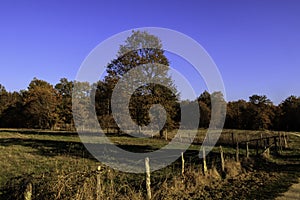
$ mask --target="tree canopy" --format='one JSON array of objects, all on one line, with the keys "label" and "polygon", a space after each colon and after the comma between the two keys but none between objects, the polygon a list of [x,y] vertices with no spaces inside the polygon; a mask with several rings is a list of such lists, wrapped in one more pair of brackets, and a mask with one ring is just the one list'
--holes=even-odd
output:
[{"label": "tree canopy", "polygon": [[[141,127],[146,126],[151,122],[151,115],[149,112],[151,107],[156,104],[161,104],[164,108],[166,110],[167,116],[165,128],[173,128],[177,123],[178,101],[178,93],[171,78],[168,74],[169,68],[169,62],[162,49],[161,41],[157,37],[146,32],[135,31],[126,39],[125,43],[121,45],[116,59],[109,63],[107,69],[107,75],[103,82],[98,82],[97,93],[96,95],[98,99],[97,103],[99,108],[98,113],[101,114],[102,124],[110,124],[107,122],[113,118],[105,115],[111,115],[111,99],[113,91],[118,81],[123,78],[125,74],[130,72],[135,73],[129,79],[121,92],[122,94],[118,94],[120,97],[123,93],[123,98],[118,98],[121,102],[125,97],[127,91],[134,90],[130,97],[129,108],[126,108],[122,105],[118,110],[129,109],[132,120]],[[119,116],[122,121],[131,120],[126,116]],[[158,83],[152,83],[151,80],[158,80]],[[103,112],[103,109],[108,111]],[[135,88],[138,84],[139,87]]]}]

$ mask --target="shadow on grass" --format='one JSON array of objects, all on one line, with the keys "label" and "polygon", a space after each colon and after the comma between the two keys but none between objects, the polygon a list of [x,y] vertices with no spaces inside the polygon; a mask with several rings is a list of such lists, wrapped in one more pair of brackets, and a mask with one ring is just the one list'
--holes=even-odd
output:
[{"label": "shadow on grass", "polygon": [[2,129],[1,128],[0,133],[2,132],[15,133],[27,135],[44,135],[61,136],[78,136],[78,133],[73,131],[58,131],[40,130],[33,130],[19,129],[13,130],[15,129]]},{"label": "shadow on grass", "polygon": [[[276,159],[290,161],[285,163],[280,164],[258,157],[251,157],[255,160],[253,168],[256,170],[263,171],[267,173],[275,172],[284,173],[284,175],[278,180],[267,185],[264,185],[257,190],[248,195],[253,199],[273,199],[281,193],[287,191],[290,186],[297,181],[297,178],[300,177],[300,154],[289,154],[287,155],[276,155]],[[73,156],[79,158],[87,158],[92,160],[96,160],[86,149],[84,145],[80,142],[63,141],[55,140],[24,138],[0,138],[0,146],[4,146],[7,147],[15,145],[26,147],[30,147],[36,151],[31,153],[43,156],[55,156],[64,155]],[[33,134],[61,136],[74,136],[78,134],[75,132],[59,132],[45,131],[21,130],[16,131],[14,130],[0,130],[0,132],[13,132],[23,134]],[[143,153],[149,152],[157,150],[151,146],[141,144],[137,145],[116,145],[119,147],[130,152]],[[189,150],[184,153],[186,162],[199,168],[202,161],[199,157],[199,151],[195,150]],[[220,162],[219,153],[210,152],[207,158],[208,167],[211,168],[212,162],[220,170]],[[174,164],[174,168],[180,171],[181,165],[181,161],[179,158]],[[233,151],[232,153],[225,153],[226,158],[234,158],[235,155]],[[108,143],[97,150],[104,151],[105,147],[109,147]],[[117,134],[113,134],[109,136],[117,136]],[[120,136],[127,137],[126,134]],[[242,144],[239,148],[243,148]],[[289,162],[294,160],[296,162]]]},{"label": "shadow on grass", "polygon": [[[16,133],[24,135],[36,135],[55,136],[79,136],[78,132],[76,131],[54,131],[48,130],[30,129],[0,129],[0,132]],[[108,133],[104,134],[103,132],[85,132],[84,135],[91,136],[103,136],[105,135],[107,137],[120,137],[135,138],[132,135],[121,132],[122,133]]]},{"label": "shadow on grass", "polygon": [[[298,179],[300,176],[300,162],[290,163],[276,163],[273,161],[260,157],[253,157],[254,163],[253,169],[268,174],[275,174],[273,173],[280,175],[276,180],[272,181],[271,181],[267,184],[262,184],[256,191],[252,191],[250,195],[251,199],[274,199],[278,196],[287,191],[288,191],[289,187],[294,184],[297,183]],[[285,157],[284,159],[288,160],[289,158]],[[277,160],[280,157],[276,157]]]},{"label": "shadow on grass", "polygon": [[[25,147],[30,147],[36,150],[31,154],[37,154],[43,156],[52,156],[50,157],[61,155],[65,155],[83,158],[95,159],[85,147],[83,143],[79,142],[74,142],[54,140],[49,140],[25,138],[0,138],[0,146],[4,146],[6,147],[10,146],[17,145]],[[127,151],[138,153],[143,153],[155,151],[156,149],[151,146],[140,144],[142,145],[115,145]],[[110,144],[100,145],[95,144],[95,148],[100,152],[105,150],[105,149],[109,148]]]}]

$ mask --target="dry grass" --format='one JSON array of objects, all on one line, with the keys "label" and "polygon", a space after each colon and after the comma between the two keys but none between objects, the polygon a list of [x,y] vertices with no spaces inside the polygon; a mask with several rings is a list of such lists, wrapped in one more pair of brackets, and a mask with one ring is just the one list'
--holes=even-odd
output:
[{"label": "dry grass", "polygon": [[[61,134],[26,131],[18,132],[2,132],[0,134],[1,161],[0,166],[0,199],[23,199],[23,192],[30,181],[33,185],[33,199],[96,199],[97,195],[102,199],[144,199],[146,194],[145,185],[145,178],[143,174],[130,174],[116,171],[97,162],[84,148],[76,135]],[[290,136],[290,148],[284,151],[277,157],[272,157],[268,160],[261,158],[244,159],[242,149],[241,163],[233,162],[234,150],[230,145],[223,148],[226,162],[225,169],[225,175],[221,173],[218,157],[218,148],[214,149],[207,158],[209,170],[208,176],[204,176],[201,169],[202,165],[197,153],[200,148],[196,142],[185,155],[186,161],[185,175],[181,176],[180,159],[168,167],[155,172],[151,174],[152,195],[154,199],[270,199],[274,198],[280,192],[284,192],[299,175],[300,158],[300,141],[298,137]],[[166,141],[162,140],[147,138],[136,139],[125,137],[110,136],[119,145],[143,145],[142,141],[157,148],[164,145]],[[223,137],[226,138],[233,130],[225,130]],[[97,193],[97,176],[100,176],[100,188]],[[260,132],[248,132],[247,137],[252,134],[260,136]],[[95,170],[101,164],[101,172]],[[236,134],[243,134],[243,131],[236,131]]]}]

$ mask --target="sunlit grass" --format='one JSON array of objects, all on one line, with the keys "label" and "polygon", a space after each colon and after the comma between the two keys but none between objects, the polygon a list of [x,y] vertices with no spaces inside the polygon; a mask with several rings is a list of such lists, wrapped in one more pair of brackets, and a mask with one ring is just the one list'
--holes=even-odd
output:
[{"label": "sunlit grass", "polygon": [[[0,130],[0,187],[2,187],[13,178],[27,174],[43,175],[48,173],[55,174],[65,174],[77,172],[92,171],[97,169],[97,166],[101,165],[85,148],[82,144],[81,139],[76,133],[69,133],[28,130],[7,130],[9,131]],[[271,191],[277,190],[282,191],[297,178],[300,174],[295,168],[300,164],[300,137],[287,133],[289,136],[289,148],[279,153],[279,156],[272,156],[268,162],[276,163],[277,169],[271,169],[264,167],[265,163],[261,163],[263,171],[266,170],[284,170],[277,172],[271,172],[276,174],[282,182],[277,185],[275,180],[267,189]],[[135,146],[135,148],[144,148],[148,146],[155,150],[165,146],[174,138],[175,133],[170,132],[168,135],[168,140],[149,137],[139,138],[129,137],[125,135],[120,136],[114,135],[110,135],[106,138],[111,142],[121,147],[128,147]],[[278,134],[278,132],[260,131],[230,130],[223,130],[221,137],[223,151],[225,152],[225,160],[234,159],[235,151],[235,145],[232,145],[232,132],[239,141],[244,141],[248,139],[264,137]],[[201,163],[197,154],[201,153],[201,142],[204,140],[207,130],[200,129],[193,143],[189,146],[188,150],[192,157],[187,157],[186,163],[191,173],[201,173]],[[158,185],[162,184],[167,178],[171,180],[174,174],[180,174],[180,160],[171,165],[154,173],[153,178]],[[181,137],[182,141],[178,138],[175,139],[175,144],[174,148],[179,149],[183,148],[182,143],[190,142],[189,134],[191,131],[187,130]],[[128,185],[130,180],[134,182],[135,177],[144,177],[124,174],[120,175]],[[219,157],[220,144],[217,144],[212,150],[211,155]],[[99,134],[99,136],[91,135],[85,136],[91,143],[95,143],[97,138],[104,137]],[[240,147],[240,156],[245,158],[246,152],[244,147]],[[250,148],[250,156],[253,158],[256,153],[255,148]],[[208,158],[208,160],[213,161],[214,157]]]}]

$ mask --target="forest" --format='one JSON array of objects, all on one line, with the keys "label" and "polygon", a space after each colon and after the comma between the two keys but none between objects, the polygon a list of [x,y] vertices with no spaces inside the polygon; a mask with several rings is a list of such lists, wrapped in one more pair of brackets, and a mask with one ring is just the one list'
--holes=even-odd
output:
[{"label": "forest", "polygon": [[[0,85],[0,128],[24,128],[62,130],[74,130],[74,125],[72,111],[72,92],[73,82],[63,78],[54,86],[45,81],[34,78],[31,82],[26,90],[22,90],[18,92],[7,92],[4,86]],[[227,107],[226,118],[224,129],[265,130],[296,131],[300,131],[300,97],[291,96],[282,101],[279,105],[275,105],[264,95],[251,95],[248,101],[244,100],[232,101],[226,103]],[[100,80],[98,83],[91,86],[87,83],[80,83],[88,92],[91,88],[96,90],[96,108],[99,121],[102,125],[112,127],[116,126],[113,120],[109,106],[109,96],[111,95],[109,89],[110,85]],[[191,104],[198,103],[201,112],[199,123],[199,128],[206,128],[209,126],[211,109],[211,95],[223,96],[217,92],[212,94],[205,91],[198,98],[193,101],[186,100],[181,102],[182,105],[187,107]],[[147,106],[132,106],[131,113],[134,119],[138,119],[138,124],[146,124],[149,119],[147,115]],[[170,121],[172,121],[166,125],[171,126],[180,118],[180,112],[178,112],[178,105],[171,106],[167,103],[165,103],[170,106],[167,112],[172,114]],[[137,96],[135,101],[137,101],[139,96]]]}]

